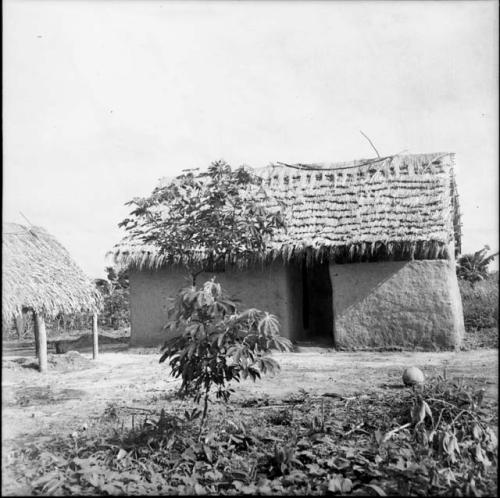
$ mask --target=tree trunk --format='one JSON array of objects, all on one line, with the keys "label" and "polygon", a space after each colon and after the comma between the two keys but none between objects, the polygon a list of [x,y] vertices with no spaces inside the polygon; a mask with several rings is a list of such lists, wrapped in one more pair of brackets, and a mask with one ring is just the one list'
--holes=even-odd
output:
[{"label": "tree trunk", "polygon": [[204,272],[205,270],[203,267],[202,269],[195,272],[190,272],[190,275],[192,280],[192,284],[194,287],[196,286],[197,276]]},{"label": "tree trunk", "polygon": [[35,313],[35,333],[37,349],[37,354],[39,362],[39,369],[41,373],[45,373],[47,370],[47,340],[45,323],[43,315],[39,313]]},{"label": "tree trunk", "polygon": [[93,341],[93,358],[94,360],[98,358],[98,352],[99,354],[98,347],[98,320],[97,313],[94,313],[92,319]]},{"label": "tree trunk", "polygon": [[18,340],[21,340],[24,329],[24,321],[23,314],[19,313],[15,318],[16,327]]}]

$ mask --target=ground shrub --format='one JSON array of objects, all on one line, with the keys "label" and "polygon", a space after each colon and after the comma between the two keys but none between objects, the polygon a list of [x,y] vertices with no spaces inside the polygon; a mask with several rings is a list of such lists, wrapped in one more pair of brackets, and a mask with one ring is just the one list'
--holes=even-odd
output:
[{"label": "ground shrub", "polygon": [[[424,388],[389,389],[355,396],[331,398],[311,396],[303,392],[291,399],[258,399],[243,406],[215,403],[202,434],[198,438],[198,425],[192,415],[196,407],[187,408],[184,402],[172,400],[150,412],[129,407],[108,406],[100,418],[70,434],[36,438],[4,446],[2,490],[3,494],[84,495],[128,494],[255,495],[321,495],[328,494],[426,496],[495,496],[497,492],[497,469],[496,404],[488,400],[480,388],[442,375],[428,380]],[[269,419],[273,413],[288,424],[270,424]]]},{"label": "ground shrub", "polygon": [[472,332],[482,329],[498,327],[498,305],[499,291],[498,272],[491,275],[486,279],[473,284],[466,280],[459,280],[459,286],[462,298],[465,327],[468,332]]},{"label": "ground shrub", "polygon": [[486,328],[470,331],[466,333],[461,346],[461,350],[467,351],[471,350],[482,349],[497,349],[499,340],[498,331],[498,327],[492,328]]}]

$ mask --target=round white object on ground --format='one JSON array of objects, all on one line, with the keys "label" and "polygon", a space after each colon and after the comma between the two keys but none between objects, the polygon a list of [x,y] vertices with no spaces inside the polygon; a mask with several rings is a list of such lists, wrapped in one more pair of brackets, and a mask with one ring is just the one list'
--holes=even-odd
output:
[{"label": "round white object on ground", "polygon": [[415,367],[410,367],[404,370],[403,377],[403,381],[406,386],[411,386],[419,384],[423,384],[424,380],[424,374],[419,368]]}]

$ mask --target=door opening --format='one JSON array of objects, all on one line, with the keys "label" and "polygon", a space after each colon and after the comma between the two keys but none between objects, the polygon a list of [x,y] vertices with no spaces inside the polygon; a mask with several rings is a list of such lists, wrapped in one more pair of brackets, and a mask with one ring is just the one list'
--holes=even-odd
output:
[{"label": "door opening", "polygon": [[310,316],[309,295],[309,290],[308,273],[305,262],[302,265],[302,316],[303,328],[306,333],[306,336],[309,329]]},{"label": "door opening", "polygon": [[333,295],[328,263],[314,263],[308,266],[304,261],[302,265],[302,289],[303,301],[302,305],[303,331],[303,340],[305,341],[332,347],[334,346],[333,319]]}]

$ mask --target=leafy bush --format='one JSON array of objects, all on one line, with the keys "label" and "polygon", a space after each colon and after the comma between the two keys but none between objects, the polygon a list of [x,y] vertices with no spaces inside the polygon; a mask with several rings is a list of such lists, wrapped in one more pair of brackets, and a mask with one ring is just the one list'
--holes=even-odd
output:
[{"label": "leafy bush", "polygon": [[176,336],[165,342],[160,362],[164,361],[168,358],[174,377],[182,377],[181,394],[191,397],[198,403],[204,395],[204,408],[202,418],[202,425],[206,416],[210,391],[212,387],[216,387],[216,397],[228,401],[231,391],[227,384],[232,380],[239,382],[241,378],[250,377],[254,380],[267,372],[272,372],[279,368],[278,362],[269,357],[269,352],[273,349],[284,351],[291,350],[291,342],[279,335],[279,322],[274,315],[254,309],[238,312],[235,304],[225,296],[220,285],[213,278],[200,288],[194,286],[181,289],[173,306],[169,311],[170,319],[165,328]]},{"label": "leafy bush", "polygon": [[239,263],[263,256],[268,248],[269,241],[276,230],[284,227],[284,221],[279,209],[266,209],[262,204],[262,197],[268,195],[260,188],[264,180],[241,167],[234,170],[224,161],[216,161],[210,165],[206,173],[195,174],[190,172],[179,176],[168,184],[155,189],[149,197],[132,199],[127,205],[135,206],[130,216],[120,223],[133,239],[141,243],[155,245],[167,263],[182,264],[191,275],[193,284],[196,285],[196,276],[203,272],[212,271],[229,263]]},{"label": "leafy bush", "polygon": [[96,279],[95,283],[103,297],[103,310],[99,317],[100,324],[104,326],[111,327],[116,330],[121,327],[130,326],[129,295],[129,284],[128,273],[124,269],[117,271],[112,267],[106,267],[107,279]]},{"label": "leafy bush", "polygon": [[467,331],[473,331],[488,328],[498,327],[498,304],[499,292],[498,271],[484,280],[475,283],[465,280],[459,280],[459,286],[462,298],[465,326]]}]

